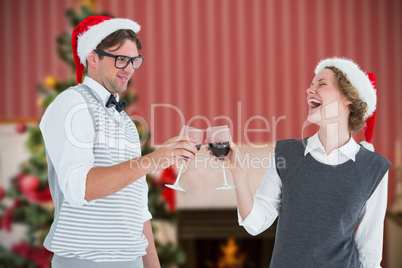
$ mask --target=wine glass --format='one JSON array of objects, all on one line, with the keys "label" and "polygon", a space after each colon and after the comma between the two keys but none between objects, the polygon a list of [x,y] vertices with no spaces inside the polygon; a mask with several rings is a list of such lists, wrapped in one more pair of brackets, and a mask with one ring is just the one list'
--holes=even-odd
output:
[{"label": "wine glass", "polygon": [[[205,131],[185,125],[184,125],[181,131],[179,137],[181,138],[186,137],[190,137],[195,138],[196,142],[195,146],[199,152],[203,142],[204,132]],[[184,166],[182,163],[179,173],[175,182],[173,185],[165,184],[166,187],[177,190],[185,192],[185,190],[179,186],[179,182]],[[183,160],[184,159],[188,161],[190,160],[182,156]]]},{"label": "wine glass", "polygon": [[[215,156],[219,158],[219,160],[223,160],[226,155],[230,152],[230,148],[229,143],[231,141],[230,128],[226,125],[222,125],[224,126],[209,127],[206,134],[207,136],[206,140],[209,149],[211,153]],[[224,190],[236,188],[236,186],[232,186],[228,185],[226,177],[225,168],[224,163],[222,163],[222,167],[224,180],[224,184],[223,187],[216,188],[216,190]]]}]

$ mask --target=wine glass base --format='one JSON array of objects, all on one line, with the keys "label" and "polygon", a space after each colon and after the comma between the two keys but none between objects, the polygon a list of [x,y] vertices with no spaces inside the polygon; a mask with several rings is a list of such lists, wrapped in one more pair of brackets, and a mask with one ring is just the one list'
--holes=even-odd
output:
[{"label": "wine glass base", "polygon": [[226,185],[228,186],[224,186],[216,188],[216,190],[227,190],[236,188],[238,186],[232,186]]},{"label": "wine glass base", "polygon": [[185,190],[179,186],[173,185],[171,185],[165,184],[166,187],[176,190],[186,192],[186,190]]}]

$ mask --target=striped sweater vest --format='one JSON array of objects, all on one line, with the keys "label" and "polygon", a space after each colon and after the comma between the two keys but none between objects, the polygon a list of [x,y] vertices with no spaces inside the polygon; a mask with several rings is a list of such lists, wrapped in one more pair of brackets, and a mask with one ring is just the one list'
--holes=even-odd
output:
[{"label": "striped sweater vest", "polygon": [[[54,221],[44,244],[47,249],[60,256],[84,259],[99,262],[122,261],[129,261],[146,254],[145,250],[148,244],[146,237],[142,234],[143,226],[143,221],[141,197],[143,193],[143,186],[146,182],[144,176],[130,185],[114,194],[79,207],[71,205],[65,200],[58,184],[57,175],[48,156],[49,182],[55,206],[55,212]],[[114,108],[106,108],[98,95],[86,86],[81,84],[67,90],[75,90],[83,96],[86,102],[93,121],[95,132],[93,153],[95,159],[94,166],[98,167],[114,165],[141,156],[141,151],[138,133],[134,124],[124,111],[114,116],[112,112]]]},{"label": "striped sweater vest", "polygon": [[355,162],[351,160],[339,165],[334,166],[321,163],[314,159],[310,154],[304,155],[305,146],[307,139],[302,140],[282,140],[277,142],[275,149],[276,168],[282,182],[282,200],[278,220],[276,239],[270,267],[275,268],[310,268],[314,267],[327,268],[359,268],[359,254],[355,246],[355,229],[360,214],[366,202],[373,193],[390,166],[390,162],[379,154],[370,151],[362,147],[356,155]]}]

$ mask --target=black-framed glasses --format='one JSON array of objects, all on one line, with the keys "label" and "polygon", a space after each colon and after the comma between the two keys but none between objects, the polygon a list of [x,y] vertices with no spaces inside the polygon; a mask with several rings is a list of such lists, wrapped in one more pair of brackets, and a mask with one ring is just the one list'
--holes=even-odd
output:
[{"label": "black-framed glasses", "polygon": [[144,57],[140,55],[135,57],[131,57],[122,55],[115,55],[102,51],[98,50],[94,50],[97,54],[109,57],[115,58],[115,67],[119,69],[123,69],[127,67],[131,61],[132,64],[134,69],[139,69],[142,64],[143,60],[144,62]]}]

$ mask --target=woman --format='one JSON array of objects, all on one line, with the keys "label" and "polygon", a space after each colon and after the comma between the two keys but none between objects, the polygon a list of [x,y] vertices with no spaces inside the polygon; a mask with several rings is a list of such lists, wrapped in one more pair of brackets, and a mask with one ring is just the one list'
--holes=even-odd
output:
[{"label": "woman", "polygon": [[375,89],[368,76],[351,60],[331,57],[320,62],[315,71],[316,75],[307,91],[307,102],[309,106],[308,121],[319,126],[319,130],[314,136],[300,140],[282,140],[277,142],[272,166],[266,172],[261,184],[254,197],[252,196],[246,173],[235,161],[241,160],[241,156],[235,144],[231,143],[232,150],[228,157],[230,161],[230,168],[236,188],[240,224],[253,236],[265,231],[278,218],[277,233],[270,267],[300,268],[305,267],[379,267],[382,258],[383,224],[386,209],[388,172],[391,163],[379,154],[374,152],[355,142],[351,134],[363,128],[366,119],[374,114],[376,107],[376,98]]}]

